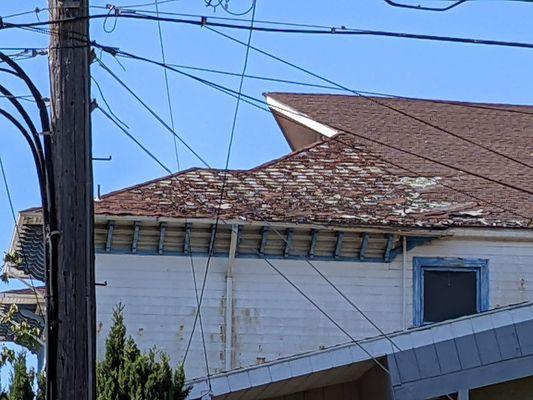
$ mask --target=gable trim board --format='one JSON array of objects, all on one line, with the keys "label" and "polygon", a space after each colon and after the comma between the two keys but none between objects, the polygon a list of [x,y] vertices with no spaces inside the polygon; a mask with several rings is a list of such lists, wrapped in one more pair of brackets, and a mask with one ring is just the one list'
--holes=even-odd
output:
[{"label": "gable trim board", "polygon": [[[467,388],[476,388],[526,376],[533,375],[533,302],[505,307],[478,314],[389,335],[395,346],[386,338],[381,336],[317,351],[285,358],[260,365],[231,371],[210,377],[213,400],[231,399],[252,400],[292,394],[320,386],[351,381],[353,377],[350,373],[359,364],[372,365],[372,359],[359,346],[363,347],[372,357],[387,361],[391,373],[390,382],[397,399],[424,399],[419,394],[429,397],[452,393]],[[192,389],[189,399],[196,400],[209,392],[207,378],[190,381]]]}]

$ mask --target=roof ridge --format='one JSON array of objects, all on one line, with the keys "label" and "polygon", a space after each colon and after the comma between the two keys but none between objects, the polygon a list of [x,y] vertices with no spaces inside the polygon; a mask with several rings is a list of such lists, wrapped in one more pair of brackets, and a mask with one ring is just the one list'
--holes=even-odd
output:
[{"label": "roof ridge", "polygon": [[352,94],[328,93],[306,92],[264,92],[263,96],[272,96],[281,95],[305,97],[307,96],[326,97],[339,97],[369,99],[380,99],[402,101],[410,101],[427,102],[441,104],[455,105],[460,106],[464,105],[494,107],[499,107],[491,109],[495,111],[504,111],[502,107],[513,107],[533,109],[533,104],[504,103],[498,102],[471,101],[450,99],[437,99],[387,94],[382,94],[384,96]]}]

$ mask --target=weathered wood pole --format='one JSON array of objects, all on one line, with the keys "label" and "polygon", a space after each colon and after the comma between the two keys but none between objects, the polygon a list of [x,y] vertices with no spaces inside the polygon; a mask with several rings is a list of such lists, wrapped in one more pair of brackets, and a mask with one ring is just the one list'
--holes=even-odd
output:
[{"label": "weathered wood pole", "polygon": [[95,294],[93,224],[94,217],[90,107],[90,73],[89,20],[89,0],[49,0],[52,21],[68,21],[51,23],[50,58],[51,96],[51,113],[52,123],[50,152],[53,165],[56,225],[55,232],[51,232],[51,265],[47,283],[49,287],[47,355],[47,400],[95,400],[95,365],[96,361],[95,328]]}]

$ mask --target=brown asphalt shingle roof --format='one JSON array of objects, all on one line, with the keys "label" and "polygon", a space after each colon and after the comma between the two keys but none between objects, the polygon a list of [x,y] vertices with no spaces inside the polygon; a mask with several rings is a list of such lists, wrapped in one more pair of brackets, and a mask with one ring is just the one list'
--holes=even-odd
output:
[{"label": "brown asphalt shingle roof", "polygon": [[[533,196],[368,141],[345,132],[282,158],[250,170],[228,172],[221,217],[227,219],[303,223],[331,223],[343,225],[359,225],[429,227],[468,226],[532,227]],[[533,190],[531,169],[402,116],[367,100],[353,96],[285,94],[270,94],[273,98],[326,125],[369,137],[499,180]],[[533,165],[533,115],[500,111],[504,109],[533,113],[533,107],[480,105],[473,107],[431,101],[378,99],[411,114]],[[95,207],[98,214],[187,218],[214,218],[218,206],[224,171],[219,170],[194,169],[106,195]]]}]

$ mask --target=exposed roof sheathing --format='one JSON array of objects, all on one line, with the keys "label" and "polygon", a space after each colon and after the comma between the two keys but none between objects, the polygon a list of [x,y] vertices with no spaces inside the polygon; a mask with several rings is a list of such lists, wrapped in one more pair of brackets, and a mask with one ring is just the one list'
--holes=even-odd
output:
[{"label": "exposed roof sheathing", "polygon": [[[229,171],[220,218],[275,222],[383,226],[432,227],[469,226],[530,227],[533,214],[533,196],[375,143],[342,132],[334,137],[296,151],[286,156],[250,170]],[[526,167],[403,116],[364,99],[354,96],[283,94],[268,94],[273,98],[323,124],[367,136],[455,166],[533,190],[532,174]],[[211,169],[195,169],[106,195],[95,207],[98,214],[187,218],[214,218],[218,207],[224,171]],[[471,107],[431,101],[378,99],[399,109],[533,165],[532,149],[533,137],[531,126],[533,116],[501,110],[533,111],[533,107],[476,105]]]}]

